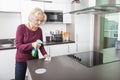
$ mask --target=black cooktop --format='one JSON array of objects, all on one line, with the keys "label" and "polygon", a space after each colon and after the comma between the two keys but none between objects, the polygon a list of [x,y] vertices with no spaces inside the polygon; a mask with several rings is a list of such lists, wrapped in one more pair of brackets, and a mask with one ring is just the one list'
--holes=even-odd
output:
[{"label": "black cooktop", "polygon": [[84,52],[73,54],[67,55],[70,57],[74,60],[77,61],[82,64],[88,67],[91,67],[102,64],[109,63],[113,62],[118,61],[120,60],[120,51],[117,51],[113,49],[114,50],[110,50],[110,52],[103,51],[103,54],[101,50],[101,52],[94,51]]}]

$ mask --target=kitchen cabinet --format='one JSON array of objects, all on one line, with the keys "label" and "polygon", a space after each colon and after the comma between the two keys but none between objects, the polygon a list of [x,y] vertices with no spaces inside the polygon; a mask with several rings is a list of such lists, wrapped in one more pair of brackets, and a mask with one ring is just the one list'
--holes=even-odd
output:
[{"label": "kitchen cabinet", "polygon": [[52,10],[63,11],[71,11],[71,1],[65,0],[52,0],[52,3],[46,3],[45,1],[44,5],[44,9],[47,10],[49,10],[54,11]]},{"label": "kitchen cabinet", "polygon": [[63,4],[59,3],[53,3],[55,2],[51,3],[44,3],[44,10],[49,11],[63,11]]},{"label": "kitchen cabinet", "polygon": [[[48,46],[50,45],[46,46],[45,47],[45,48],[48,54],[50,54],[52,57],[57,56],[69,54],[76,53],[77,51],[77,45],[74,43],[71,43],[67,44],[62,44],[56,45],[52,45]],[[42,58],[44,57],[40,54],[39,53],[40,58]]]},{"label": "kitchen cabinet", "polygon": [[[72,21],[73,19],[72,23],[74,24],[70,25],[70,29],[68,24],[67,30],[72,34],[74,34],[70,36],[74,38],[72,39],[75,40],[77,48],[77,52],[81,52],[92,51],[93,49],[93,40],[94,30],[93,32],[94,28],[94,15],[86,14],[71,14],[72,16]],[[84,1],[81,1],[81,4],[83,3],[85,5],[82,5],[76,3],[77,4],[72,4],[72,9],[73,11],[76,10],[86,7],[88,7],[88,3]]]},{"label": "kitchen cabinet", "polygon": [[71,4],[69,3],[60,2],[62,3],[55,2],[57,3],[54,2],[52,3],[44,3],[44,10],[49,11],[63,11],[63,18],[63,23],[72,23],[71,16],[71,14],[64,14],[66,12],[72,11],[71,10]]},{"label": "kitchen cabinet", "polygon": [[20,12],[20,1],[22,0],[0,0],[0,11],[11,12]]},{"label": "kitchen cabinet", "polygon": [[[50,46],[44,46],[45,49],[48,54],[50,54]],[[39,50],[39,59],[44,58],[41,52]]]},{"label": "kitchen cabinet", "polygon": [[[93,33],[92,30],[92,26],[90,26],[90,20],[93,20],[89,17],[91,16],[87,14],[83,14],[79,15],[76,15],[75,18],[76,18],[75,21],[75,40],[77,44],[78,52],[84,52],[92,50],[92,46],[90,45],[94,45],[92,43],[93,39],[93,35],[92,37]],[[78,18],[79,16],[79,20]]]},{"label": "kitchen cabinet", "polygon": [[39,7],[40,8],[44,11],[44,3],[42,2],[34,1],[22,0],[21,3],[21,11],[22,23],[27,23],[28,22],[28,18],[30,11],[34,9],[35,7]]},{"label": "kitchen cabinet", "polygon": [[[71,14],[63,14],[63,23],[67,23],[68,24],[72,23]],[[64,10],[63,8],[63,13],[65,13],[71,11],[71,4],[69,3],[64,3],[63,6]]]},{"label": "kitchen cabinet", "polygon": [[1,64],[0,69],[0,80],[10,80],[15,78],[15,59],[16,49],[12,49],[10,50],[1,50],[0,53],[0,66]]},{"label": "kitchen cabinet", "polygon": [[77,44],[75,43],[71,43],[69,44],[68,45],[68,54],[72,54],[77,52]]},{"label": "kitchen cabinet", "polygon": [[90,48],[89,42],[79,42],[81,43],[77,43],[77,52],[83,52],[92,51]]},{"label": "kitchen cabinet", "polygon": [[53,56],[57,56],[64,55],[68,53],[68,46],[65,44],[62,44],[58,45],[54,45],[50,46],[50,55]]},{"label": "kitchen cabinet", "polygon": [[[56,45],[44,46],[47,53],[51,55],[52,57],[55,56],[64,55],[68,53],[68,45],[64,44],[59,44],[61,45]],[[39,58],[43,58],[42,54],[41,53],[40,51],[39,53]]]},{"label": "kitchen cabinet", "polygon": [[71,14],[63,14],[63,23],[68,24],[72,23]]}]

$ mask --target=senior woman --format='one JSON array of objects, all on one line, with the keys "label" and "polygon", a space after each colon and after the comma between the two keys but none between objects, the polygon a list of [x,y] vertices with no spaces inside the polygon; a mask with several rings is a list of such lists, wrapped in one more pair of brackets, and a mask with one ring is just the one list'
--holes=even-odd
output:
[{"label": "senior woman", "polygon": [[44,57],[49,60],[51,59],[50,55],[48,55],[45,49],[43,44],[39,44],[35,41],[38,40],[44,41],[43,40],[42,31],[40,27],[38,26],[45,20],[45,16],[46,17],[44,12],[39,8],[34,8],[31,12],[28,17],[28,23],[24,24],[20,24],[17,29],[16,34],[16,49],[17,47],[16,55],[16,59],[15,74],[15,80],[25,80],[26,71],[27,67],[27,65],[26,61],[28,60],[37,59],[39,58],[38,53],[37,56],[33,57],[31,53],[33,48],[39,49]]}]

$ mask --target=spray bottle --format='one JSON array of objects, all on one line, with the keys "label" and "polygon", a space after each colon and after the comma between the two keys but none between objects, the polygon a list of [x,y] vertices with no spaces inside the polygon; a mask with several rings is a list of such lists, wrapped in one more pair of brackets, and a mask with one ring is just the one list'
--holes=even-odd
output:
[{"label": "spray bottle", "polygon": [[[37,48],[33,48],[31,53],[33,57],[37,57],[36,56],[38,53],[38,49]],[[35,41],[39,44],[43,44],[44,43],[40,40]]]}]

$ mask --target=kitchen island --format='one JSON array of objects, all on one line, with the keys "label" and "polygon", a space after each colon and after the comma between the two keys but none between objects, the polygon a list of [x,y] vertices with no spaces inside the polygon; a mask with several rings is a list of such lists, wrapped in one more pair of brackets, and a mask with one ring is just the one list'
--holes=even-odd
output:
[{"label": "kitchen island", "polygon": [[[120,61],[110,63],[92,67],[87,67],[74,60],[66,55],[61,56],[53,57],[52,56],[52,60],[49,62],[44,61],[44,59],[29,60],[27,63],[28,65],[29,74],[28,77],[29,75],[29,80],[120,80]],[[44,69],[42,68],[46,69],[46,72],[42,74],[39,74],[35,73],[35,70],[40,69]]]}]

